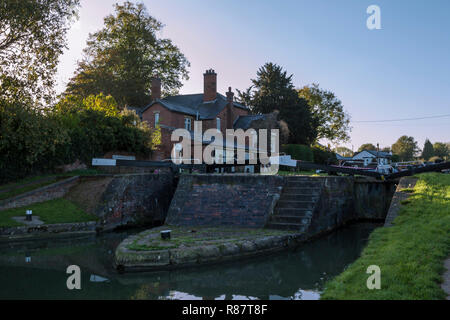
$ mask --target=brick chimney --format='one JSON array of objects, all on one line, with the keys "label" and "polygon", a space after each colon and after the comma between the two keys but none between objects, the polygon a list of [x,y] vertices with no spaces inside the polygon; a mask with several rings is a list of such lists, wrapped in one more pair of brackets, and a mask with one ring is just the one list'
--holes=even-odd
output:
[{"label": "brick chimney", "polygon": [[231,87],[230,86],[227,93],[226,91],[227,103],[227,109],[226,113],[227,119],[227,129],[231,129],[233,128],[234,118],[234,107],[233,109],[234,94]]},{"label": "brick chimney", "polygon": [[204,99],[203,97],[204,102],[212,101],[216,99],[217,95],[217,75],[213,69],[206,70],[204,74]]},{"label": "brick chimney", "polygon": [[154,76],[152,79],[151,86],[151,97],[152,101],[156,100],[157,99],[161,99],[161,80],[158,76]]}]

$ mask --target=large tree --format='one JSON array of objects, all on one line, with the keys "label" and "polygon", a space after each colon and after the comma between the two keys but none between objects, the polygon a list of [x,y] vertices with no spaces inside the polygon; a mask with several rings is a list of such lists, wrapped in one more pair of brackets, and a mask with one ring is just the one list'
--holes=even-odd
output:
[{"label": "large tree", "polygon": [[246,90],[242,92],[238,90],[238,100],[242,103],[250,107],[253,113],[260,114],[267,114],[279,110],[279,118],[287,123],[289,131],[289,143],[298,144],[312,144],[316,139],[317,134],[316,127],[316,119],[312,117],[307,101],[299,97],[292,82],[292,75],[288,75],[281,66],[273,63],[267,63],[258,70],[256,79],[252,79],[252,86]]},{"label": "large tree", "polygon": [[364,150],[372,151],[377,150],[377,148],[374,144],[370,143],[366,143],[366,144],[361,145],[358,150],[358,152],[360,152]]},{"label": "large tree", "polygon": [[417,143],[413,137],[410,137],[405,135],[400,137],[397,141],[397,142],[392,145],[392,151],[394,154],[399,156],[401,162],[402,161],[409,161],[414,160],[415,155],[420,151],[420,150]]},{"label": "large tree", "polygon": [[76,16],[79,0],[2,0],[0,6],[0,98],[5,103],[17,103],[26,99],[33,99],[33,103],[49,102],[53,96],[54,77],[57,70],[58,59],[66,45],[66,34],[74,17]]},{"label": "large tree", "polygon": [[434,151],[434,155],[439,157],[443,159],[448,159],[448,158],[450,155],[450,148],[448,142],[447,144],[440,142],[436,142],[433,146]]},{"label": "large tree", "polygon": [[349,140],[350,124],[350,116],[345,111],[341,101],[336,96],[333,92],[319,88],[319,84],[313,84],[304,87],[298,91],[299,96],[307,100],[313,114],[318,123],[318,139],[326,139],[332,142],[345,142]]},{"label": "large tree", "polygon": [[340,146],[342,147],[336,147],[333,151],[340,155],[344,157],[352,157],[353,155],[353,151],[350,149],[346,147]]},{"label": "large tree", "polygon": [[68,84],[66,93],[85,97],[102,93],[113,96],[122,108],[127,105],[136,106],[144,106],[150,102],[151,78],[156,75],[162,80],[163,94],[172,94],[177,92],[182,85],[182,79],[188,79],[188,71],[189,63],[178,47],[174,45],[170,39],[161,38],[157,35],[163,28],[163,24],[150,15],[143,4],[134,4],[126,1],[123,5],[115,4],[115,14],[107,16],[104,20],[104,28],[90,35],[87,42],[87,46],[84,50],[84,58],[79,62],[75,75]]},{"label": "large tree", "polygon": [[429,139],[426,139],[422,153],[422,158],[427,161],[428,160],[435,155],[434,153],[434,149],[432,144]]}]

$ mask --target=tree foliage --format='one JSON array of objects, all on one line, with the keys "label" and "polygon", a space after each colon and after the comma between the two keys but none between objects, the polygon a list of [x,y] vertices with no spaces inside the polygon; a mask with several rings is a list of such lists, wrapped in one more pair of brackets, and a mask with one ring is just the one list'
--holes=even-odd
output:
[{"label": "tree foliage", "polygon": [[428,160],[435,155],[434,153],[434,149],[432,144],[429,139],[426,139],[422,153],[422,158],[427,161]]},{"label": "tree foliage", "polygon": [[350,149],[346,147],[336,147],[333,151],[340,155],[344,157],[352,157],[353,155],[353,151]]},{"label": "tree foliage", "polygon": [[11,102],[3,100],[0,105],[0,182],[22,177],[37,172],[41,172],[49,170],[60,163],[58,156],[58,150],[70,141],[69,135],[65,129],[59,125],[56,119],[34,109],[29,107],[30,104],[16,101]]},{"label": "tree foliage", "polygon": [[361,145],[358,150],[358,152],[360,152],[364,150],[368,150],[370,151],[377,150],[377,147],[371,143],[367,143],[362,145]]},{"label": "tree foliage", "polygon": [[257,71],[257,78],[252,80],[252,86],[244,91],[238,91],[238,101],[250,107],[253,113],[260,114],[267,114],[279,110],[279,118],[287,123],[289,131],[289,143],[294,144],[304,144],[308,145],[314,142],[317,136],[316,127],[316,120],[313,118],[306,100],[299,98],[292,82],[292,75],[288,75],[286,71],[283,71],[282,67],[272,63],[267,63]]},{"label": "tree foliage", "polygon": [[393,144],[391,149],[394,154],[398,155],[400,161],[410,161],[414,160],[415,155],[420,151],[416,142],[413,137],[411,137],[404,135],[398,139],[396,143]]},{"label": "tree foliage", "polygon": [[96,96],[89,96],[85,99],[75,96],[68,96],[61,100],[58,104],[53,115],[57,118],[61,126],[67,129],[70,139],[70,143],[66,144],[59,156],[63,159],[64,163],[69,163],[78,159],[88,163],[95,157],[102,156],[106,153],[112,151],[122,151],[131,152],[146,156],[150,153],[155,141],[153,134],[145,122],[141,121],[134,111],[126,109],[120,112],[116,102],[113,97],[100,94]]},{"label": "tree foliage", "polygon": [[17,106],[26,99],[33,98],[35,104],[51,101],[53,94],[54,76],[57,70],[58,59],[66,45],[66,34],[74,17],[76,16],[79,0],[3,0],[0,5],[0,93],[3,99]]},{"label": "tree foliage", "polygon": [[345,112],[341,101],[336,97],[334,93],[328,90],[321,89],[317,83],[304,87],[298,91],[299,97],[306,99],[310,107],[314,117],[318,124],[317,131],[317,139],[326,139],[332,142],[345,142],[349,140],[350,124],[350,116]]},{"label": "tree foliage", "polygon": [[115,13],[104,18],[104,28],[88,36],[87,46],[84,50],[84,59],[80,61],[74,77],[69,81],[66,91],[66,95],[77,95],[84,97],[101,93],[113,96],[121,108],[125,106],[144,106],[150,102],[151,78],[156,75],[162,80],[162,86],[163,94],[175,94],[182,85],[182,79],[188,79],[188,68],[190,64],[185,57],[170,39],[161,38],[157,36],[163,27],[162,23],[150,16],[143,4],[134,4],[126,1],[123,5],[115,4]]},{"label": "tree foliage", "polygon": [[434,155],[439,157],[442,159],[448,159],[450,155],[450,147],[448,143],[437,142],[433,145]]}]

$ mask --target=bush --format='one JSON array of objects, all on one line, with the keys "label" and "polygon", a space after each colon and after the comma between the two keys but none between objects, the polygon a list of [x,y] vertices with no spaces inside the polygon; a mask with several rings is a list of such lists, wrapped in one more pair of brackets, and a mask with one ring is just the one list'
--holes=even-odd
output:
[{"label": "bush", "polygon": [[31,174],[47,172],[56,166],[63,163],[57,154],[57,150],[69,142],[69,137],[65,129],[59,125],[55,119],[42,111],[38,111],[28,107],[27,103],[12,102],[1,100],[0,106],[0,183],[6,182],[22,178]]},{"label": "bush", "polygon": [[86,163],[90,162],[92,158],[102,156],[107,152],[117,150],[134,153],[145,156],[149,155],[153,146],[153,134],[145,122],[141,121],[134,111],[126,110],[120,112],[113,97],[101,94],[96,96],[90,96],[84,100],[73,96],[69,96],[60,101],[55,109],[55,115],[59,120],[62,126],[67,128],[70,139],[70,143],[66,145],[61,149],[60,156],[64,158],[66,163],[70,163],[78,159]]},{"label": "bush", "polygon": [[437,156],[433,156],[435,157],[431,157],[428,161],[430,162],[437,163],[442,163],[444,160],[441,158]]},{"label": "bush", "polygon": [[324,147],[320,146],[316,145],[318,146],[314,146],[311,148],[314,156],[314,162],[317,164],[324,164],[326,165],[337,164],[337,162],[336,153],[329,151]]},{"label": "bush", "polygon": [[16,180],[30,175],[50,172],[54,170],[56,166],[73,163],[77,159],[89,164],[93,157],[102,156],[108,152],[117,150],[135,153],[139,155],[148,156],[153,148],[160,140],[160,132],[156,130],[152,132],[145,122],[141,121],[135,112],[127,110],[119,112],[116,101],[111,97],[100,94],[83,99],[72,96],[63,98],[51,112],[28,107],[32,103],[0,101],[0,183]]},{"label": "bush", "polygon": [[293,144],[286,144],[288,145],[283,145],[281,151],[289,155],[291,155],[292,159],[305,161],[312,162],[314,161],[314,157],[311,148],[305,145]]}]

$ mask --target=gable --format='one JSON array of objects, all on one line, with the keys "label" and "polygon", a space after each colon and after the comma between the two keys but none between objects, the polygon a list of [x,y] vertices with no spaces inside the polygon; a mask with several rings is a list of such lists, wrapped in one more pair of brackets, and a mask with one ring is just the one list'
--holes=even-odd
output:
[{"label": "gable", "polygon": [[355,160],[361,160],[365,158],[376,158],[376,156],[375,156],[371,153],[365,150],[357,154],[352,158]]}]

